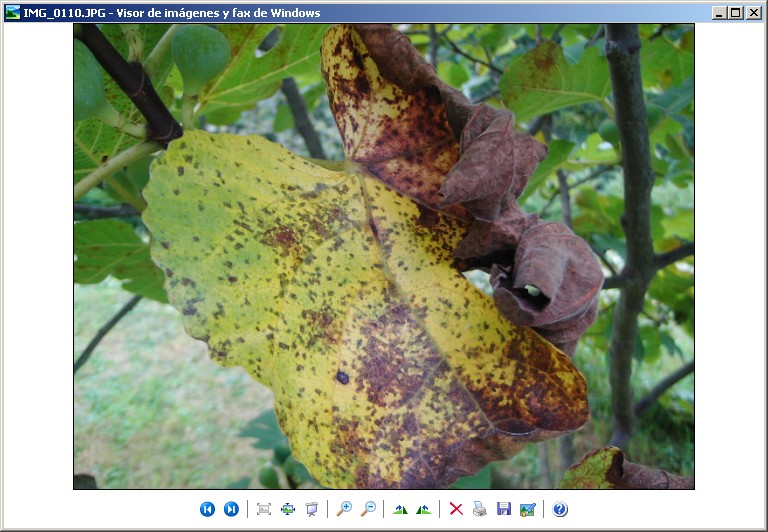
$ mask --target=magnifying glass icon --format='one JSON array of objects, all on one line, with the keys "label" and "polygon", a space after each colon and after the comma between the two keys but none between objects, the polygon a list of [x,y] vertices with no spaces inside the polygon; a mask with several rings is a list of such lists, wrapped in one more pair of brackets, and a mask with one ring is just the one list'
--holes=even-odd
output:
[{"label": "magnifying glass icon", "polygon": [[376,506],[375,502],[371,501],[367,501],[369,502],[366,502],[364,511],[361,514],[361,516],[365,516],[368,512],[372,512],[376,510]]},{"label": "magnifying glass icon", "polygon": [[336,515],[339,516],[344,512],[348,512],[351,511],[352,507],[351,503],[348,501],[343,501],[341,505],[341,509],[338,511]]}]

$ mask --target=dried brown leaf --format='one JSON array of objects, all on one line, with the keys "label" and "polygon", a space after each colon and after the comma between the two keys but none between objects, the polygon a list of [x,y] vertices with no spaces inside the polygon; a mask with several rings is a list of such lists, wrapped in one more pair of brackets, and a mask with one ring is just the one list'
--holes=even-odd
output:
[{"label": "dried brown leaf", "polygon": [[[596,318],[599,291],[603,282],[602,272],[588,245],[563,225],[541,221],[536,214],[524,213],[517,202],[535,168],[546,156],[547,148],[528,134],[516,132],[514,115],[510,110],[496,109],[484,104],[472,105],[463,95],[440,80],[432,67],[411,44],[408,38],[388,25],[357,25],[349,38],[356,47],[360,65],[372,60],[374,76],[380,76],[398,88],[394,95],[388,95],[383,101],[398,106],[398,114],[411,118],[406,127],[416,130],[411,134],[433,139],[431,144],[423,140],[410,146],[434,145],[439,137],[443,152],[450,143],[446,131],[448,125],[459,142],[459,158],[442,174],[445,165],[421,172],[426,163],[420,160],[415,174],[398,161],[382,170],[372,167],[373,173],[403,193],[415,198],[428,207],[463,216],[468,213],[474,221],[453,255],[471,264],[491,269],[495,301],[500,312],[516,325],[529,326],[569,354],[573,352],[577,341]],[[384,144],[402,152],[402,133],[385,118],[379,125],[397,132],[394,140],[390,134]],[[383,98],[372,91],[364,94],[365,105],[372,108]],[[332,106],[338,122],[348,106],[335,104],[332,94]],[[424,124],[429,124],[436,134],[424,133]],[[358,109],[364,106],[362,98],[353,105]],[[526,286],[540,292],[533,297]],[[363,86],[383,85],[366,81]],[[355,160],[367,161],[354,153]],[[418,156],[430,155],[421,149]]]}]

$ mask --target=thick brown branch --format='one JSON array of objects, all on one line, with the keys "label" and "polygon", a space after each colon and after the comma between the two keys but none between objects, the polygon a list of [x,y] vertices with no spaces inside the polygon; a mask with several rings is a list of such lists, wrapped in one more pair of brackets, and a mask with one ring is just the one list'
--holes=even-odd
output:
[{"label": "thick brown branch", "polygon": [[655,386],[640,400],[634,405],[634,412],[636,416],[639,416],[650,406],[664,393],[670,388],[694,371],[696,361],[692,360],[662,380]]},{"label": "thick brown branch", "polygon": [[609,289],[624,288],[628,283],[627,278],[620,274],[605,278],[602,289]]},{"label": "thick brown branch", "polygon": [[614,327],[609,349],[614,427],[611,444],[623,448],[633,431],[635,422],[631,386],[632,358],[638,334],[638,316],[642,310],[648,285],[656,271],[651,232],[651,194],[654,178],[651,166],[649,136],[640,69],[640,40],[637,24],[607,24],[606,29],[605,53],[608,60],[614,98],[617,125],[623,150],[624,198],[625,210],[621,221],[626,235],[627,251],[626,263],[620,275],[628,281],[619,295],[614,314]]},{"label": "thick brown branch", "polygon": [[296,128],[304,140],[310,156],[317,159],[327,159],[320,139],[309,118],[305,102],[293,77],[283,79],[281,87],[281,90],[286,99],[294,119],[294,123]]},{"label": "thick brown branch", "polygon": [[128,63],[104,36],[99,29],[96,24],[82,24],[79,39],[88,47],[105,70],[136,106],[147,121],[147,139],[155,141],[166,147],[171,140],[181,137],[183,133],[181,126],[173,117],[155,90],[148,75],[144,72],[140,63]]},{"label": "thick brown branch", "polygon": [[654,264],[657,270],[659,270],[689,256],[694,255],[694,243],[690,242],[682,245],[675,249],[663,254],[657,255],[654,258]]}]

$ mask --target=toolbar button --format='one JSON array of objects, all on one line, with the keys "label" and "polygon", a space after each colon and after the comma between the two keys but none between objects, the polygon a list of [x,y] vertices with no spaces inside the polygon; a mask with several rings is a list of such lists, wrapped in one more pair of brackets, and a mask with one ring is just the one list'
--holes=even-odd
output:
[{"label": "toolbar button", "polygon": [[727,20],[727,6],[712,6],[712,20]]},{"label": "toolbar button", "polygon": [[200,505],[200,512],[203,516],[208,517],[212,516],[215,512],[215,507],[213,503],[208,501],[205,502]]},{"label": "toolbar button", "polygon": [[558,517],[562,517],[566,515],[568,511],[568,507],[566,503],[561,501],[558,501],[553,504],[553,514]]}]

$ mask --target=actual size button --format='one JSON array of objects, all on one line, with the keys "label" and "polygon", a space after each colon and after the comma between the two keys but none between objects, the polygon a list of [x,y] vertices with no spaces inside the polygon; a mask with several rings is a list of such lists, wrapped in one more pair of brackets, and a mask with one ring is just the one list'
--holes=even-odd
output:
[{"label": "actual size button", "polygon": [[712,6],[712,20],[727,20],[727,10],[728,10],[727,6]]},{"label": "actual size button", "polygon": [[745,6],[746,18],[748,20],[762,20],[762,6]]},{"label": "actual size button", "polygon": [[744,19],[744,8],[741,6],[728,6],[728,20]]}]

